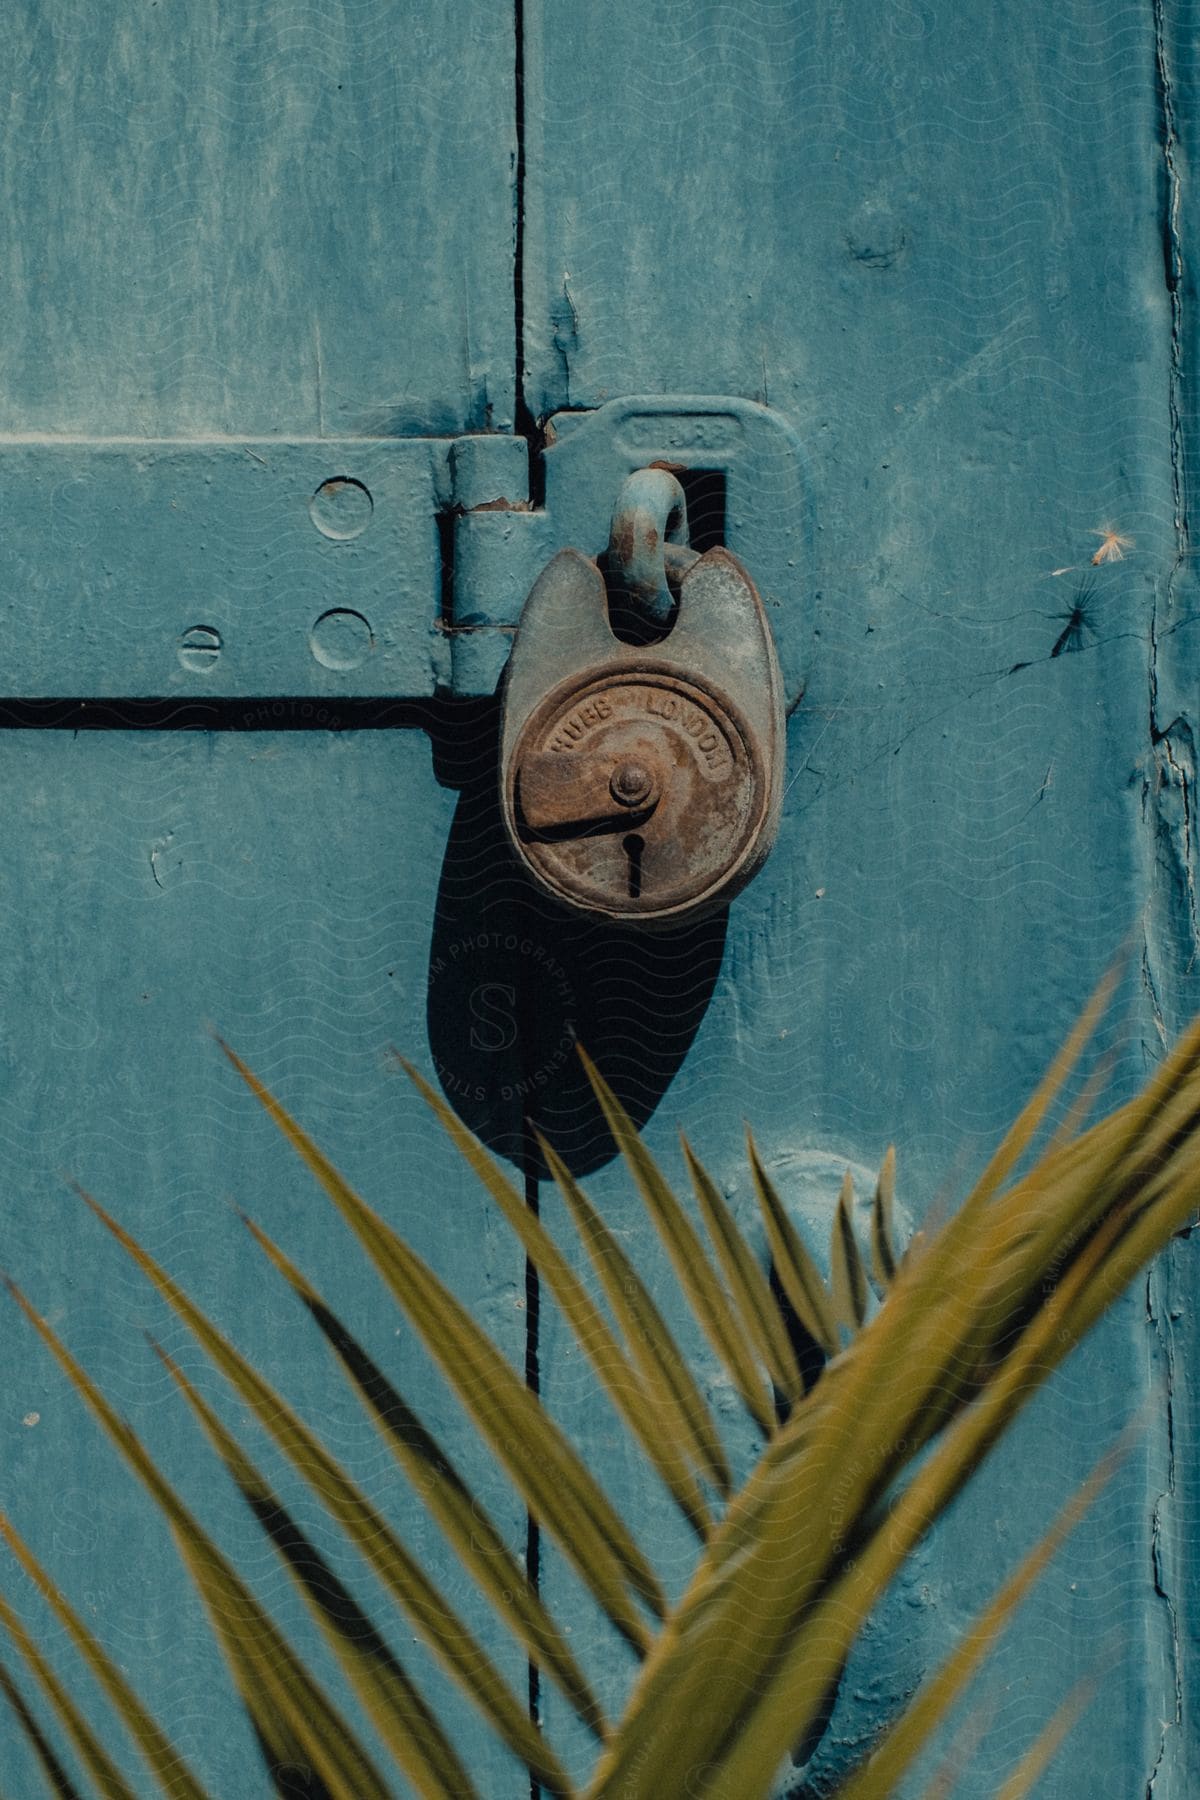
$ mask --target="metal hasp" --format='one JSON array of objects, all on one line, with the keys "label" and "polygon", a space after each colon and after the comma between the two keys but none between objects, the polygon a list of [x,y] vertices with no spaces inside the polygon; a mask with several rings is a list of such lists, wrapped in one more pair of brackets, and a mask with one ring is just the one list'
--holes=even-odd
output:
[{"label": "metal hasp", "polygon": [[541,887],[571,907],[640,926],[665,925],[727,901],[755,874],[775,839],[782,791],[784,720],[782,689],[769,626],[753,582],[737,559],[722,546],[699,555],[667,537],[667,513],[678,513],[670,537],[686,535],[682,490],[666,472],[643,469],[629,479],[618,503],[605,565],[570,548],[555,555],[534,585],[524,608],[503,687],[500,770],[502,813],[516,855]]}]

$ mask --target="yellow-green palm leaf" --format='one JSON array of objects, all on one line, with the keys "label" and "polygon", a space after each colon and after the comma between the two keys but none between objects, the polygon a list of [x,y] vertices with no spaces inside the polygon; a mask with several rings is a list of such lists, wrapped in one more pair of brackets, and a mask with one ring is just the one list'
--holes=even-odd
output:
[{"label": "yellow-green palm leaf", "polygon": [[[452,1674],[510,1752],[550,1794],[572,1795],[564,1760],[408,1547],[406,1510],[422,1502],[516,1647],[536,1660],[600,1741],[585,1800],[673,1800],[686,1769],[689,1800],[763,1800],[788,1749],[818,1728],[857,1632],[897,1570],[1063,1357],[1200,1203],[1200,1023],[1165,1060],[1143,1094],[1084,1131],[1085,1105],[1071,1106],[1039,1158],[1036,1146],[1109,995],[1102,991],[958,1210],[910,1248],[895,1242],[895,1154],[885,1154],[861,1243],[848,1179],[832,1217],[828,1279],[749,1136],[748,1165],[771,1261],[764,1265],[692,1145],[683,1146],[692,1195],[677,1193],[598,1071],[585,1064],[615,1144],[672,1266],[683,1306],[754,1425],[758,1450],[737,1477],[701,1380],[636,1265],[551,1143],[541,1147],[563,1209],[540,1217],[429,1085],[409,1071],[453,1143],[481,1179],[592,1367],[636,1456],[695,1532],[690,1579],[677,1603],[577,1446],[440,1278],[345,1180],[302,1127],[232,1051],[229,1060],[359,1240],[365,1256],[451,1383],[522,1500],[572,1563],[611,1628],[613,1652],[640,1658],[622,1715],[605,1721],[558,1621],[460,1472],[286,1251],[253,1225],[253,1236],[308,1312],[410,1482],[392,1513],[366,1499],[321,1440],[111,1214],[89,1202],[379,1577],[383,1592]],[[363,1744],[59,1337],[18,1292],[26,1316],[167,1518],[260,1737],[276,1761],[306,1759],[334,1800],[384,1800],[401,1776],[432,1800],[472,1789],[473,1772],[457,1761],[455,1719],[435,1716],[378,1627],[343,1593],[333,1617],[293,1561],[289,1568],[391,1759],[386,1770]],[[885,1800],[978,1670],[985,1647],[1092,1497],[1101,1475],[1081,1493],[842,1789],[844,1800]],[[169,1744],[59,1593],[42,1580],[11,1525],[2,1532],[68,1632],[165,1791],[177,1800],[207,1800],[186,1771],[168,1781]],[[74,1750],[92,1791],[124,1798],[123,1777],[6,1599],[0,1620]],[[285,1560],[282,1505],[237,1437],[168,1358],[184,1402]],[[1078,1695],[1069,1698],[998,1790],[1004,1800],[1030,1792],[1078,1712]],[[54,1791],[73,1796],[77,1782],[6,1671],[0,1684]]]}]

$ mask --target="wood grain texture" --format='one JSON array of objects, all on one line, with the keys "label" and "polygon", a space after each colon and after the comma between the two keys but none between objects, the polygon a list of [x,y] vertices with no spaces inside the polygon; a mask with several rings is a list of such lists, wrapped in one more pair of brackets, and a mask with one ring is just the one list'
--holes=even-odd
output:
[{"label": "wood grain texture", "polygon": [[[281,1619],[313,1638],[274,1558],[142,1336],[152,1330],[239,1432],[248,1428],[219,1378],[67,1187],[64,1171],[87,1185],[190,1290],[344,1459],[384,1511],[401,1520],[425,1565],[494,1650],[519,1694],[526,1670],[415,1501],[312,1324],[252,1243],[232,1209],[243,1207],[292,1253],[449,1447],[516,1547],[523,1542],[524,1518],[328,1203],[225,1063],[205,1024],[216,1024],[392,1223],[430,1260],[521,1367],[524,1341],[523,1264],[477,1188],[388,1057],[389,1046],[424,1042],[428,945],[452,798],[437,786],[421,731],[356,733],[0,732],[0,758],[14,853],[0,885],[0,978],[7,1001],[0,1053],[0,1134],[5,1170],[4,1263],[86,1363]],[[217,1794],[263,1792],[257,1755],[166,1532],[11,1307],[1,1335],[0,1502]],[[393,1648],[455,1724],[455,1738],[483,1793],[518,1792],[513,1766],[400,1621],[259,1432],[245,1438],[305,1527],[382,1622]],[[4,1585],[55,1656],[72,1669],[69,1646],[9,1569]],[[9,1793],[37,1791],[16,1732],[0,1735],[0,1781]]]},{"label": "wood grain texture", "polygon": [[[424,1041],[428,943],[450,808],[415,730],[335,736],[338,694],[429,694],[447,675],[435,510],[455,493],[450,442],[395,440],[512,423],[514,109],[512,11],[351,0],[318,9],[290,0],[254,7],[58,4],[17,6],[3,32],[0,462],[5,472],[2,617],[11,660],[5,695],[253,697],[228,734],[0,732],[12,854],[0,892],[0,964],[6,1001],[0,1106],[8,1195],[4,1261],[82,1355],[287,1622],[298,1612],[257,1528],[199,1443],[139,1334],[153,1326],[220,1405],[225,1397],[125,1266],[85,1225],[62,1171],[90,1185],[285,1386],[385,1507],[402,1487],[370,1424],[333,1374],[328,1354],[248,1241],[227,1203],[247,1205],[320,1281],[455,1447],[464,1427],[320,1197],[229,1073],[203,1027],[216,1022],[497,1332],[520,1366],[524,1270],[385,1059],[386,1044]],[[12,1317],[1,1338],[7,1408],[0,1501],[218,1793],[241,1796],[262,1787],[258,1758],[168,1539]],[[513,1768],[435,1675],[429,1690],[461,1719],[461,1748],[485,1791],[503,1792]],[[463,1457],[515,1546],[524,1543],[524,1517],[469,1448]],[[429,1530],[414,1524],[418,1549],[468,1614],[475,1602]],[[255,1444],[322,1550],[335,1552],[327,1524]],[[35,1791],[21,1745],[3,1734],[0,1788]],[[464,504],[491,498],[484,455],[465,472]],[[518,1693],[526,1670],[509,1643],[497,1650]],[[318,487],[341,482],[314,519]],[[67,1650],[41,1618],[52,1655]]]},{"label": "wood grain texture", "polygon": [[0,275],[0,430],[188,435],[193,433],[383,435],[501,426],[511,420],[513,371],[511,277],[514,146],[512,18],[508,7],[477,7],[468,19],[446,0],[418,10],[392,0],[338,0],[326,7],[281,0],[247,9],[220,6],[20,0],[7,17],[0,62],[7,104],[0,151],[0,215],[6,250]]}]

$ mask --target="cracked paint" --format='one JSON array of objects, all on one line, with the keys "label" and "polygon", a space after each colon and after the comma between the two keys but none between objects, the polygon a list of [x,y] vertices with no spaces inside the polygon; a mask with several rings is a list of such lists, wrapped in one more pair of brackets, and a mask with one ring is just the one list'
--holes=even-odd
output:
[{"label": "cracked paint", "polygon": [[1172,1533],[1170,1514],[1176,1491],[1176,1452],[1174,1406],[1175,1358],[1170,1316],[1165,1317],[1158,1292],[1163,1280],[1163,1272],[1153,1267],[1146,1278],[1146,1313],[1149,1326],[1154,1333],[1164,1374],[1164,1433],[1166,1460],[1165,1485],[1153,1501],[1151,1539],[1154,1591],[1162,1603],[1169,1674],[1172,1682],[1174,1702],[1170,1717],[1158,1719],[1159,1735],[1158,1749],[1145,1788],[1146,1800],[1153,1800],[1169,1751],[1169,1733],[1182,1727],[1184,1702],[1179,1622],[1171,1545]]},{"label": "cracked paint", "polygon": [[[1177,612],[1177,586],[1188,572],[1189,528],[1181,394],[1184,377],[1184,255],[1181,237],[1182,156],[1172,50],[1175,42],[1164,0],[1153,0],[1161,169],[1163,269],[1169,303],[1170,345],[1167,403],[1173,537],[1171,560],[1152,600],[1148,662],[1149,732],[1154,764],[1143,785],[1143,812],[1151,837],[1151,890],[1143,949],[1143,982],[1158,1046],[1163,1049],[1180,1026],[1179,1013],[1200,940],[1195,864],[1196,743],[1193,722],[1175,703],[1173,674],[1160,661],[1164,641],[1185,621]],[[1147,1800],[1183,1793],[1188,1672],[1181,1644],[1180,1609],[1184,1599],[1177,1554],[1179,1453],[1176,1412],[1177,1369],[1172,1302],[1178,1275],[1168,1257],[1147,1272],[1146,1316],[1164,1388],[1164,1403],[1155,1427],[1157,1459],[1163,1472],[1150,1500],[1152,1579],[1158,1612],[1148,1621],[1155,1653],[1161,1661],[1160,1708],[1146,1720],[1152,1761],[1143,1788]],[[1173,696],[1163,704],[1163,687]]]}]

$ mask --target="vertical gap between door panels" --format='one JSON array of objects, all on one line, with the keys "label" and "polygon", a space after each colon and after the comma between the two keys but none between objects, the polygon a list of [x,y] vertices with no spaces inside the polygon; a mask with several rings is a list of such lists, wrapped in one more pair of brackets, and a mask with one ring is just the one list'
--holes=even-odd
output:
[{"label": "vertical gap between door panels", "polygon": [[532,444],[538,426],[527,404],[524,314],[525,191],[526,169],[525,94],[525,33],[524,0],[514,0],[514,110],[515,160],[513,190],[514,221],[513,292],[515,369],[514,390],[514,426],[517,434],[525,436]]},{"label": "vertical gap between door panels", "polygon": [[526,440],[529,456],[529,500],[535,508],[544,504],[544,463],[545,434],[543,422],[535,415],[528,404],[525,328],[526,183],[527,163],[526,106],[526,29],[525,0],[514,0],[514,111],[515,157],[513,193],[514,219],[513,242],[514,386],[514,433]]},{"label": "vertical gap between door panels", "polygon": [[[536,1263],[527,1254],[524,1259],[524,1381],[531,1394],[541,1396],[541,1283]],[[527,1111],[523,1113],[520,1150],[525,1205],[539,1219],[541,1162],[534,1117]],[[522,986],[517,1005],[518,1052],[523,1091],[532,1092],[536,1089],[528,1048],[534,1041],[536,1001],[530,988]],[[541,1531],[537,1516],[527,1507],[525,1514],[525,1559],[527,1576],[535,1594],[541,1593]],[[529,1717],[536,1727],[542,1724],[542,1670],[533,1658],[527,1659],[527,1700]],[[542,1800],[542,1787],[531,1773],[529,1780],[529,1800]]]},{"label": "vertical gap between door panels", "polygon": [[[524,1263],[525,1341],[524,1375],[527,1387],[536,1396],[540,1394],[540,1282],[535,1263],[527,1255]],[[541,1593],[541,1548],[539,1523],[535,1515],[526,1509],[525,1556],[527,1573],[534,1592]],[[526,1120],[525,1135],[527,1145],[524,1190],[526,1204],[537,1217],[540,1213],[540,1191],[533,1155],[535,1149],[531,1126]],[[542,1723],[541,1671],[537,1662],[530,1658],[527,1663],[528,1714],[535,1725]],[[535,1777],[530,1775],[530,1800],[541,1800],[542,1790]]]},{"label": "vertical gap between door panels", "polygon": [[[513,293],[514,333],[514,432],[525,439],[528,447],[530,500],[536,507],[544,502],[543,471],[544,430],[527,403],[526,386],[524,262],[525,248],[526,123],[525,104],[525,0],[514,0],[514,124],[515,142]],[[532,1394],[540,1394],[540,1282],[535,1264],[527,1255],[524,1270],[525,1304],[525,1382]],[[526,1203],[536,1215],[540,1209],[537,1151],[531,1121],[526,1117],[524,1129],[524,1183]],[[526,1572],[535,1592],[540,1591],[540,1528],[534,1513],[526,1510]],[[535,1726],[541,1721],[541,1670],[532,1658],[527,1663],[528,1709]],[[531,1773],[529,1786],[530,1800],[541,1800],[542,1787]]]},{"label": "vertical gap between door panels", "polygon": [[[66,696],[32,700],[0,700],[0,734],[7,730],[46,730],[75,733],[88,731],[325,732],[410,729],[426,731],[435,747],[462,740],[464,730],[477,730],[480,712],[490,713],[492,701],[444,696],[421,700],[292,696],[197,699],[86,699]],[[531,1393],[540,1394],[540,1280],[534,1262],[524,1259],[524,1379]],[[535,1215],[540,1211],[539,1161],[532,1122],[526,1119],[522,1149],[524,1198]],[[541,1583],[541,1533],[537,1518],[526,1508],[524,1548],[529,1581],[537,1592]],[[540,1667],[533,1660],[527,1663],[528,1714],[537,1725],[542,1721],[542,1684]],[[530,1019],[520,1019],[521,1042],[530,1042]],[[542,1788],[530,1777],[530,1800],[542,1800]]]}]

